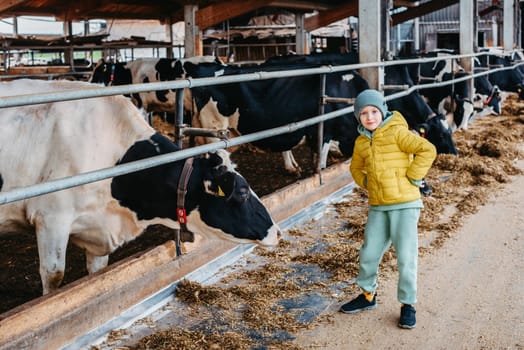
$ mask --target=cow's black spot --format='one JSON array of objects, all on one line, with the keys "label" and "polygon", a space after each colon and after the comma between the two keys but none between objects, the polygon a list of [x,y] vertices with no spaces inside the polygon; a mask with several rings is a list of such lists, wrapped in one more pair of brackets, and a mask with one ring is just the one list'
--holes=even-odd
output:
[{"label": "cow's black spot", "polygon": [[0,191],[2,189],[3,185],[3,179],[0,173]]},{"label": "cow's black spot", "polygon": [[172,69],[173,73],[173,77],[171,78],[175,79],[182,78],[184,74],[184,71],[183,66],[180,60],[177,60],[174,64],[173,68]]}]

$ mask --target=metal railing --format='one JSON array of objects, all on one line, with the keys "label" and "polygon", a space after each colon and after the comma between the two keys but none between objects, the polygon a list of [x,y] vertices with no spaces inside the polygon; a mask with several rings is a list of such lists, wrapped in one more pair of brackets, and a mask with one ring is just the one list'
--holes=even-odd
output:
[{"label": "metal railing", "polygon": [[[367,63],[284,71],[266,72],[262,71],[254,73],[198,79],[189,78],[174,81],[104,87],[100,87],[95,85],[91,88],[81,90],[11,96],[0,98],[0,108],[12,107],[63,101],[160,90],[189,88],[232,83],[319,74],[325,74],[381,66],[386,66],[479,56],[487,53],[456,55],[441,57]],[[137,161],[57,179],[33,185],[17,188],[0,193],[0,205],[16,201],[82,185],[188,158],[218,149],[227,148],[291,132],[329,120],[353,112],[353,105],[348,107],[290,124],[250,134],[239,136],[232,139],[219,141]],[[443,82],[419,85],[415,85],[403,91],[392,94],[385,97],[387,101],[409,95],[416,90],[448,85],[500,71],[513,69],[524,61],[513,66],[494,69]]]}]

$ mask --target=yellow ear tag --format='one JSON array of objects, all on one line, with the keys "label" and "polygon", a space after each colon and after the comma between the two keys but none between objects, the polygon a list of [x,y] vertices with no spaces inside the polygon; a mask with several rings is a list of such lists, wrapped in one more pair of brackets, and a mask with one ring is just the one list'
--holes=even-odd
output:
[{"label": "yellow ear tag", "polygon": [[218,196],[225,196],[225,194],[221,188],[220,187],[219,185],[218,188]]}]

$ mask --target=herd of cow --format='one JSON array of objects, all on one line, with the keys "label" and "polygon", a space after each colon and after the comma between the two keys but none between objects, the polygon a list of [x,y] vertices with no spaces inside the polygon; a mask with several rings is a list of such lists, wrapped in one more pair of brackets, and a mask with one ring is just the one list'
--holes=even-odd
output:
[{"label": "herd of cow", "polygon": [[[256,242],[268,245],[275,245],[282,234],[267,210],[246,181],[235,169],[226,151],[218,150],[201,156],[69,189],[0,206],[0,232],[32,229],[36,232],[40,264],[40,272],[44,294],[57,289],[64,277],[66,248],[69,241],[85,249],[88,272],[95,272],[106,266],[109,254],[125,242],[133,239],[149,225],[159,223],[175,229],[186,223],[189,229],[204,236]],[[0,190],[4,191],[176,151],[178,147],[147,124],[139,107],[148,111],[174,111],[176,106],[176,91],[169,90],[134,94],[128,97],[116,96],[7,108],[1,111],[0,128]],[[247,134],[303,120],[318,115],[321,87],[318,74],[193,88],[185,92],[184,109],[189,113],[191,126],[234,130],[234,134]],[[6,96],[92,88],[93,84],[122,85],[179,79],[237,75],[251,72],[301,69],[359,63],[356,54],[325,54],[275,57],[257,66],[226,65],[212,57],[198,57],[186,59],[150,59],[114,64],[100,61],[89,82],[17,80],[0,84],[0,96]],[[479,102],[498,114],[503,91],[516,92],[522,97],[524,80],[523,66],[475,78],[475,92],[464,82],[437,88],[422,89],[388,102],[389,109],[400,111],[414,130],[422,133],[436,146],[439,153],[458,154],[452,138],[452,131],[457,128],[465,129]],[[444,56],[442,60],[416,64],[385,66],[385,84],[396,86],[447,80],[467,74]],[[350,158],[357,134],[355,118],[349,114],[325,122],[319,163],[324,166],[331,141],[335,141],[343,154]],[[288,172],[300,171],[290,151],[303,140],[317,149],[318,131],[314,126],[258,141],[254,145],[265,150],[284,153]],[[356,71],[327,74],[324,94],[331,97],[353,98],[369,85]],[[479,70],[495,65],[511,65],[516,58],[491,54],[479,57],[474,67]],[[327,103],[324,112],[347,107],[347,103]],[[398,91],[387,89],[387,95]]]}]

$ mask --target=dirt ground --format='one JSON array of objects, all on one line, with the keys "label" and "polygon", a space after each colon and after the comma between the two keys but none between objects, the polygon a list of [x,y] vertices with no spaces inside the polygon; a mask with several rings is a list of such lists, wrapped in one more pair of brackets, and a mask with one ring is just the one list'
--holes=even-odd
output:
[{"label": "dirt ground", "polygon": [[[397,328],[400,306],[396,299],[397,274],[393,272],[383,277],[379,283],[377,309],[350,315],[338,312],[341,303],[332,305],[329,311],[329,321],[321,322],[314,328],[298,335],[297,342],[306,349],[500,349],[524,349],[524,269],[524,215],[522,203],[524,196],[524,176],[513,177],[513,182],[495,194],[493,198],[474,215],[467,218],[462,228],[446,241],[441,248],[421,257],[419,261],[419,270],[417,314],[417,327],[411,331]],[[524,168],[524,162],[520,161],[520,167]]]},{"label": "dirt ground", "polygon": [[[340,314],[337,308],[356,294],[355,286],[346,283],[356,276],[358,265],[358,249],[365,217],[363,201],[358,192],[344,205],[335,206],[338,222],[333,221],[310,236],[298,229],[290,233],[291,237],[276,248],[258,252],[268,263],[246,275],[242,274],[235,276],[246,281],[245,286],[223,281],[220,286],[187,286],[186,311],[194,314],[205,308],[205,316],[218,321],[220,328],[190,329],[176,329],[168,334],[154,334],[165,346],[150,346],[152,340],[141,342],[137,349],[349,349],[524,349],[523,294],[524,251],[522,207],[524,176],[514,169],[514,163],[523,171],[524,105],[514,102],[506,112],[506,116],[485,118],[474,123],[469,131],[455,134],[461,157],[440,155],[428,178],[435,192],[425,199],[425,209],[420,222],[421,242],[419,266],[418,325],[415,330],[401,330],[397,325],[400,308],[396,298],[396,275],[393,255],[389,254],[381,271],[377,309],[355,315]],[[41,294],[34,235],[1,235],[0,244],[4,252],[0,257],[0,312],[6,311]],[[250,166],[244,161],[239,162],[245,175],[259,194],[271,193],[280,183],[295,182],[296,178],[274,176],[274,170],[281,169],[281,157],[265,155]],[[278,302],[283,298],[300,300],[304,293],[330,303],[320,318],[302,324]],[[110,262],[118,260],[133,250],[139,251],[169,239],[171,234],[153,228],[138,240],[111,255]],[[72,249],[68,254],[67,283],[85,274],[83,253]],[[311,271],[329,272],[330,276],[321,281]],[[274,334],[285,334],[285,340],[270,342]],[[256,157],[247,152],[239,152],[238,156]],[[514,150],[513,145],[520,145],[520,153]],[[184,294],[182,289],[177,291],[178,299]],[[189,346],[182,346],[185,338]],[[249,335],[257,334],[255,341]],[[265,167],[273,171],[266,174]]]},{"label": "dirt ground", "polygon": [[[424,199],[424,208],[419,223],[419,260],[418,327],[412,331],[397,328],[400,306],[396,298],[397,271],[394,250],[386,252],[379,271],[378,309],[351,315],[338,313],[339,306],[358,294],[358,287],[353,283],[358,271],[358,250],[363,241],[363,230],[367,214],[367,193],[357,188],[341,202],[335,204],[319,218],[307,222],[287,231],[284,241],[274,249],[255,249],[255,256],[238,265],[251,267],[247,270],[233,271],[215,283],[202,285],[188,281],[178,284],[172,314],[179,319],[164,330],[156,324],[144,333],[128,332],[134,337],[142,337],[139,342],[123,340],[132,349],[266,349],[270,350],[335,349],[524,349],[523,294],[524,249],[522,206],[524,178],[524,107],[521,102],[514,99],[506,103],[503,115],[476,119],[468,131],[457,131],[454,136],[460,156],[439,155],[426,178],[433,189],[433,195]],[[181,321],[194,316],[197,324]]]}]

